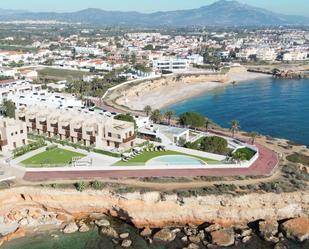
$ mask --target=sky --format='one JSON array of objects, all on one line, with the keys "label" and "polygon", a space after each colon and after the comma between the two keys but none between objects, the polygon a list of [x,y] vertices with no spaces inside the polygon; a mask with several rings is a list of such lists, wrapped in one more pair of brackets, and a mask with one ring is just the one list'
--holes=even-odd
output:
[{"label": "sky", "polygon": [[[136,11],[148,13],[158,11],[172,10],[189,9],[211,4],[217,0],[0,0],[0,8],[9,9],[19,9],[35,11],[46,11],[69,12],[89,8],[99,8],[107,10]],[[273,11],[286,14],[293,14],[309,16],[309,0],[239,0],[239,2],[246,3],[253,6],[260,7]]]}]

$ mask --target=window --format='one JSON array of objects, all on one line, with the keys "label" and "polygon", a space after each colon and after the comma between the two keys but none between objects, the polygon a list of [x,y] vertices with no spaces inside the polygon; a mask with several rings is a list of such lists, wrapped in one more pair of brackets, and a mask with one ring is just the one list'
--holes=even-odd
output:
[{"label": "window", "polygon": [[12,136],[15,134],[12,132],[11,135]]},{"label": "window", "polygon": [[108,132],[108,137],[112,137],[112,133],[110,132]]},{"label": "window", "polygon": [[27,144],[26,143],[24,138],[22,141],[23,145]]},{"label": "window", "polygon": [[110,142],[111,141],[107,140],[107,146],[110,146]]},{"label": "window", "polygon": [[23,130],[20,130],[20,134],[23,134]]},{"label": "window", "polygon": [[118,139],[121,139],[121,135],[117,134],[119,135],[117,135]]}]

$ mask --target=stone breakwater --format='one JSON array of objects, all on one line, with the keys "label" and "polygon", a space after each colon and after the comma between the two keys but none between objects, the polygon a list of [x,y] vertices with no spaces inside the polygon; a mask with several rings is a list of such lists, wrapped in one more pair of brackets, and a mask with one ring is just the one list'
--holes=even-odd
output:
[{"label": "stone breakwater", "polygon": [[[142,236],[146,236],[149,240],[169,242],[181,237],[185,247],[191,244],[208,243],[225,246],[229,246],[239,241],[245,242],[251,238],[253,231],[247,225],[251,222],[262,221],[258,223],[259,229],[259,235],[268,241],[278,243],[283,236],[300,241],[308,240],[309,234],[309,192],[288,193],[282,194],[251,194],[240,196],[225,195],[219,196],[207,196],[191,198],[181,198],[176,195],[166,195],[156,192],[152,192],[143,194],[135,193],[120,195],[113,194],[108,191],[86,191],[81,193],[73,190],[59,190],[43,188],[16,188],[0,192],[0,234],[2,243],[16,238],[25,236],[29,230],[40,230],[47,226],[61,229],[66,233],[79,231],[84,232],[89,230],[87,223],[89,219],[99,227],[106,227],[100,233],[117,238],[118,243],[130,244],[128,237],[121,239],[115,228],[111,227],[108,222],[103,220],[106,215],[129,222],[142,231]],[[160,233],[154,232],[153,228],[160,229]]]}]

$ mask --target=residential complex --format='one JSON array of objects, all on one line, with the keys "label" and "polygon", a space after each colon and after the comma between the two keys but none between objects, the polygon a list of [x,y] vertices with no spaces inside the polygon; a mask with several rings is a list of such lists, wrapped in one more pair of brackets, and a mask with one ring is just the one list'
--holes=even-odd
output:
[{"label": "residential complex", "polygon": [[99,149],[106,150],[123,151],[131,148],[134,146],[136,137],[134,123],[117,120],[111,117],[88,112],[81,109],[56,109],[40,106],[32,106],[32,108],[22,107],[17,110],[16,116],[18,120],[25,122],[28,132],[32,132],[40,134],[45,134],[49,137],[57,136],[62,140],[67,140],[73,143],[79,143],[85,146],[93,146]]},{"label": "residential complex", "polygon": [[22,146],[27,144],[27,131],[26,124],[20,120],[16,120],[8,118],[0,118],[0,150],[3,154],[4,153],[14,150],[14,149]]}]

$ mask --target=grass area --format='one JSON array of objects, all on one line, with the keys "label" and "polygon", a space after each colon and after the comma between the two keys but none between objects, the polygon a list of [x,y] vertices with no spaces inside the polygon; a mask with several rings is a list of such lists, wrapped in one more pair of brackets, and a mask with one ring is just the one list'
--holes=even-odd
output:
[{"label": "grass area", "polygon": [[70,164],[72,160],[73,157],[83,157],[86,155],[58,148],[53,149],[48,151],[45,151],[25,160],[21,162],[21,163],[27,167],[48,167],[48,165],[54,166],[55,165],[63,165]]},{"label": "grass area", "polygon": [[30,52],[34,52],[35,54],[38,50],[37,48],[26,46],[10,45],[0,44],[0,50],[15,51]]},{"label": "grass area", "polygon": [[40,78],[46,79],[49,80],[56,80],[60,81],[61,80],[77,80],[82,79],[84,75],[86,75],[90,74],[89,72],[74,70],[61,69],[53,68],[45,68],[43,69],[38,71],[39,77]]},{"label": "grass area", "polygon": [[235,153],[236,157],[238,157],[238,159],[250,161],[249,160],[257,153],[251,149],[246,147],[247,148],[242,148],[237,150]]},{"label": "grass area", "polygon": [[135,157],[127,162],[120,161],[114,164],[114,166],[127,166],[136,164],[137,165],[145,165],[147,161],[148,161],[156,157],[162,156],[173,155],[182,155],[191,157],[196,158],[205,162],[208,164],[215,164],[220,162],[212,159],[201,157],[183,153],[178,152],[174,151],[156,151],[154,152],[143,152],[142,154]]}]

